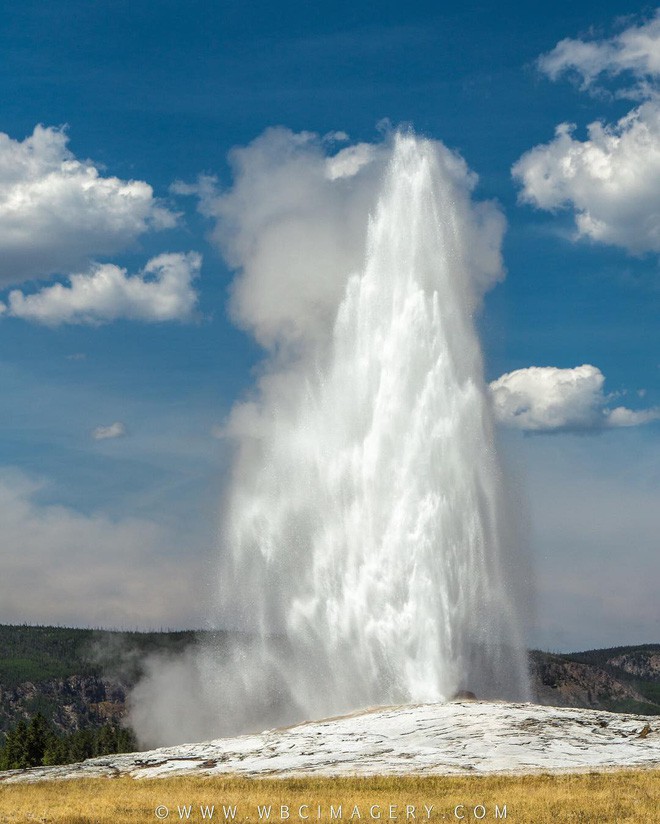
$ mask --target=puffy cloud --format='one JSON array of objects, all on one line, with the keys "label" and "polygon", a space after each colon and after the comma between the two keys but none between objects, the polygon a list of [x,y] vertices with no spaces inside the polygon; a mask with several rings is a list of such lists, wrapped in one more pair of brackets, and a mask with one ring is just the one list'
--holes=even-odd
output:
[{"label": "puffy cloud", "polygon": [[309,340],[326,335],[349,275],[360,267],[370,208],[374,202],[386,158],[384,150],[350,156],[342,149],[344,163],[327,158],[325,144],[314,133],[295,133],[283,128],[272,128],[246,147],[233,149],[230,158],[235,183],[227,193],[216,193],[209,178],[200,180],[201,211],[216,220],[212,238],[222,250],[230,266],[240,271],[232,286],[231,309],[235,322],[253,333],[262,345],[269,347],[284,341]]},{"label": "puffy cloud", "polygon": [[201,267],[201,255],[192,252],[185,254],[179,253],[163,254],[151,259],[139,274],[129,276],[126,270],[112,264],[97,264],[87,273],[70,275],[68,285],[54,284],[28,296],[16,289],[10,292],[7,306],[0,305],[6,315],[52,326],[65,323],[98,325],[120,319],[127,319],[154,322],[191,320],[194,316],[198,296],[192,284]]},{"label": "puffy cloud", "polygon": [[603,40],[584,40],[567,38],[559,42],[551,52],[540,57],[538,63],[540,69],[555,81],[564,72],[574,72],[580,77],[583,88],[591,88],[601,75],[614,76],[627,73],[638,81],[627,93],[633,96],[645,95],[651,92],[647,82],[660,76],[660,10],[653,18],[639,25],[629,27],[614,37]]},{"label": "puffy cloud", "polygon": [[639,411],[632,410],[622,406],[610,409],[607,405],[610,398],[603,393],[604,377],[600,370],[594,366],[586,364],[575,368],[563,369],[552,367],[531,367],[507,373],[491,383],[490,387],[497,419],[505,425],[531,432],[585,431],[609,428],[634,426],[660,419],[660,409],[656,408]]},{"label": "puffy cloud", "polygon": [[8,284],[70,271],[88,264],[90,259],[124,249],[147,230],[172,227],[176,222],[176,215],[161,205],[154,197],[152,188],[146,182],[103,176],[90,160],[77,160],[67,147],[67,137],[63,130],[37,126],[32,135],[19,142],[0,132],[0,282]]},{"label": "puffy cloud", "polygon": [[86,515],[68,507],[40,504],[39,497],[44,485],[19,473],[2,468],[0,472],[0,542],[4,548],[2,572],[0,579],[0,620],[7,623],[23,622],[134,628],[138,626],[146,627],[199,625],[202,620],[198,583],[203,577],[203,562],[191,552],[189,542],[182,540],[181,545],[159,524],[144,518],[110,518],[102,514]]},{"label": "puffy cloud", "polygon": [[656,420],[660,418],[660,409],[656,408],[652,408],[641,410],[632,410],[621,405],[607,412],[607,422],[609,427],[625,427],[641,425]]},{"label": "puffy cloud", "polygon": [[513,167],[513,175],[522,185],[521,200],[545,210],[572,209],[575,215],[576,236],[621,247],[633,253],[660,252],[660,96],[657,89],[660,76],[660,9],[654,17],[641,25],[629,27],[615,37],[605,40],[563,40],[550,52],[539,59],[539,67],[553,80],[566,72],[578,72],[585,90],[594,87],[603,79],[625,74],[634,79],[633,87],[615,92],[619,96],[627,96],[646,101],[612,124],[596,122],[589,125],[587,139],[581,141],[574,136],[574,126],[566,123],[558,125],[553,141],[535,147],[522,156]]},{"label": "puffy cloud", "polygon": [[552,210],[568,207],[574,209],[577,234],[598,241],[623,247],[631,252],[660,251],[660,103],[649,101],[631,112],[612,126],[592,122],[588,129],[588,139],[581,141],[573,137],[573,128],[567,124],[560,125],[553,140],[546,144],[534,147],[520,158],[513,168],[513,175],[522,185],[521,199],[542,209]]},{"label": "puffy cloud", "polygon": [[360,143],[355,145],[347,147],[339,152],[334,156],[327,158],[325,166],[326,168],[326,176],[330,181],[345,177],[352,177],[358,173],[362,167],[374,160],[376,153],[376,149],[372,144]]},{"label": "puffy cloud", "polygon": [[[309,132],[295,133],[283,128],[271,128],[247,146],[233,150],[230,156],[234,182],[230,190],[218,192],[213,179],[206,177],[193,186],[180,183],[173,188],[177,193],[199,195],[201,212],[215,220],[212,237],[231,267],[237,270],[231,293],[231,310],[234,320],[268,349],[288,343],[311,352],[316,341],[327,340],[350,275],[363,269],[369,220],[376,207],[387,164],[391,161],[394,141],[406,139],[403,135],[389,134],[380,143],[348,145],[333,154],[333,143],[345,135],[333,135],[329,141]],[[505,219],[493,203],[473,203],[469,196],[477,180],[462,159],[437,142],[425,141],[429,163],[440,163],[454,189],[456,209],[465,225],[465,252],[478,294],[503,276],[500,249]]]},{"label": "puffy cloud", "polygon": [[119,438],[126,435],[126,426],[121,422],[118,421],[106,426],[101,424],[92,431],[92,436],[94,440],[102,440]]}]

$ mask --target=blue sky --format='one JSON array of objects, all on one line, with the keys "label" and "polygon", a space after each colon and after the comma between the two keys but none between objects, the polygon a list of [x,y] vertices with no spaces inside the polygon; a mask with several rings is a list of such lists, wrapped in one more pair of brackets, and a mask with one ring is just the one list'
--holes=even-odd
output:
[{"label": "blue sky", "polygon": [[[175,180],[193,184],[200,174],[216,176],[221,190],[233,182],[226,154],[276,125],[319,133],[345,131],[353,142],[378,142],[380,121],[406,124],[458,151],[479,176],[478,199],[498,199],[509,225],[502,245],[507,277],[488,294],[480,323],[489,380],[530,366],[567,368],[593,364],[605,377],[606,408],[622,406],[633,412],[660,407],[658,245],[634,234],[636,197],[653,214],[647,193],[622,192],[602,236],[575,237],[575,213],[589,210],[598,190],[564,191],[562,204],[542,200],[530,177],[513,179],[511,169],[530,149],[551,142],[558,123],[575,123],[574,141],[588,141],[587,125],[598,120],[612,124],[640,105],[655,106],[653,92],[638,90],[641,81],[657,82],[656,69],[625,63],[626,49],[602,56],[598,77],[571,51],[543,70],[536,61],[564,39],[602,44],[653,19],[654,9],[633,3],[556,3],[549,7],[512,3],[245,3],[160,0],[44,3],[4,2],[0,38],[0,130],[12,141],[24,141],[38,125],[67,128],[69,157],[92,163],[101,178],[142,181],[152,186],[119,229],[102,212],[114,195],[100,192],[93,229],[59,229],[49,222],[53,201],[23,228],[35,236],[16,252],[5,246],[0,215],[0,255],[18,269],[0,265],[5,305],[13,288],[28,296],[99,263],[138,272],[157,255],[199,253],[203,259],[198,277],[189,269],[174,315],[128,317],[125,307],[101,322],[46,325],[33,314],[0,317],[0,372],[5,390],[0,407],[0,479],[4,485],[6,588],[0,602],[0,620],[148,626],[202,624],[212,574],[220,494],[228,472],[228,447],[212,434],[253,381],[260,348],[229,321],[225,302],[232,274],[211,236],[215,221],[197,212],[198,199],[173,192]],[[658,524],[660,425],[570,424],[564,425],[533,424],[535,435],[513,429],[503,433],[505,448],[528,498],[529,541],[538,577],[537,619],[529,641],[555,649],[657,640],[658,612],[649,587],[660,571],[653,547]],[[127,548],[114,565],[99,561],[119,529]],[[81,565],[90,571],[82,593],[68,598],[70,582]],[[19,593],[35,568],[46,570],[33,598]],[[57,246],[55,269],[31,259],[42,241],[47,255]],[[120,422],[123,437],[93,437],[94,430]],[[0,191],[12,183],[0,160]],[[122,593],[127,568],[138,583]],[[194,312],[183,305],[194,293],[198,302]],[[629,221],[618,233],[617,214]]]}]

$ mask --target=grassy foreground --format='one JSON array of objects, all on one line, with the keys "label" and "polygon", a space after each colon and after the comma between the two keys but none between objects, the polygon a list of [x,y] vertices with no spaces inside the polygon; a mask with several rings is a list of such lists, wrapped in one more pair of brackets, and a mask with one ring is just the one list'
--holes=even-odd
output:
[{"label": "grassy foreground", "polygon": [[[0,823],[35,822],[58,824],[120,824],[124,822],[186,821],[287,822],[291,824],[338,821],[365,824],[399,822],[503,821],[534,824],[581,822],[656,822],[660,813],[660,770],[622,770],[609,773],[522,776],[456,777],[421,777],[265,779],[184,777],[137,781],[126,777],[46,782],[30,785],[0,785]],[[264,808],[270,807],[268,820]]]}]

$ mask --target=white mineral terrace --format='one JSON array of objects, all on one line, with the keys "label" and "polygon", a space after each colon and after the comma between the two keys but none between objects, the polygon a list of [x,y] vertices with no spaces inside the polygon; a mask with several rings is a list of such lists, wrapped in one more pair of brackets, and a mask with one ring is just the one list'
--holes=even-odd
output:
[{"label": "white mineral terrace", "polygon": [[453,774],[522,773],[541,771],[579,771],[629,767],[660,767],[660,718],[573,708],[562,708],[499,702],[460,702],[379,708],[346,716],[243,736],[124,755],[100,757],[72,765],[0,773],[0,782],[30,782],[48,779],[66,779],[126,774],[138,779],[194,773],[200,775],[227,774],[260,777],[420,774],[431,775]]}]

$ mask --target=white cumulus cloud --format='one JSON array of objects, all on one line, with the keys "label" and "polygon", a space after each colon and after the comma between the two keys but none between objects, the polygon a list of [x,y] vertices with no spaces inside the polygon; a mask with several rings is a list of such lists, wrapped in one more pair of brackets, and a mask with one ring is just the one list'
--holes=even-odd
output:
[{"label": "white cumulus cloud", "polygon": [[574,368],[532,367],[521,369],[505,374],[490,384],[496,417],[503,425],[532,432],[591,431],[608,428],[634,426],[660,419],[660,409],[632,410],[622,406],[611,408],[608,405],[612,398],[603,392],[605,378],[597,367],[586,364]]},{"label": "white cumulus cloud", "polygon": [[601,81],[620,75],[633,79],[633,87],[615,92],[620,96],[632,97],[643,101],[615,123],[593,122],[588,127],[586,140],[575,136],[575,126],[564,122],[557,127],[554,139],[533,148],[522,156],[512,168],[513,177],[522,185],[520,199],[538,208],[553,211],[567,208],[575,214],[576,236],[621,247],[634,254],[660,251],[660,96],[658,86],[660,79],[660,11],[653,18],[640,25],[631,26],[612,38],[603,40],[564,39],[550,52],[539,59],[539,67],[553,80],[566,72],[577,72],[585,89],[601,85]]},{"label": "white cumulus cloud", "polygon": [[0,305],[5,315],[51,326],[67,323],[97,325],[121,319],[139,320],[150,322],[193,320],[198,297],[192,282],[198,275],[201,265],[201,256],[195,252],[163,254],[151,259],[140,273],[130,276],[125,269],[113,264],[97,264],[86,273],[70,275],[67,285],[58,283],[27,295],[18,290],[11,291],[6,306]]},{"label": "white cumulus cloud", "polygon": [[92,432],[92,436],[94,440],[102,440],[119,438],[126,435],[126,426],[121,422],[117,421],[109,425],[101,425],[96,427]]},{"label": "white cumulus cloud", "polygon": [[513,167],[513,176],[522,184],[521,199],[539,208],[549,210],[568,208],[574,210],[577,235],[621,247],[633,253],[660,251],[660,104],[651,100],[636,108],[612,126],[594,122],[588,128],[588,138],[582,141],[574,137],[573,128],[568,124],[559,125],[553,141],[535,147],[522,156]]},{"label": "white cumulus cloud", "polygon": [[11,284],[30,279],[65,273],[87,265],[92,259],[124,249],[146,231],[175,226],[177,216],[159,203],[148,183],[137,180],[125,180],[105,175],[90,161],[77,159],[67,147],[68,138],[62,129],[37,126],[32,134],[20,142],[0,132],[0,283]]},{"label": "white cumulus cloud", "polygon": [[660,12],[656,11],[652,18],[638,25],[632,25],[612,38],[597,40],[586,40],[567,38],[559,42],[552,51],[540,57],[538,63],[540,69],[554,80],[566,72],[578,74],[584,88],[591,88],[603,74],[606,78],[628,73],[637,83],[627,92],[635,97],[649,92],[648,82],[660,77]]}]

